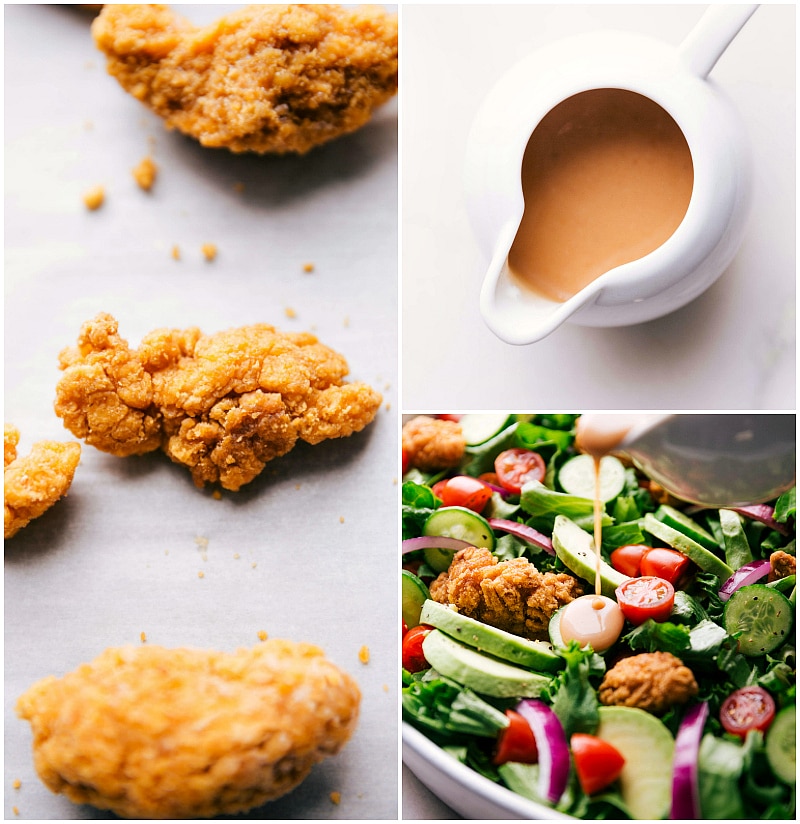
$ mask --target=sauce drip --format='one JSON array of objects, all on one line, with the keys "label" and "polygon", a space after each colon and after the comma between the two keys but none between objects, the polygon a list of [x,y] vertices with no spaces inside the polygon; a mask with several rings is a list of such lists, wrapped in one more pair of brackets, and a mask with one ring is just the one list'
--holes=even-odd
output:
[{"label": "sauce drip", "polygon": [[602,518],[604,507],[600,492],[601,486],[600,468],[602,456],[593,456],[595,476],[593,509],[594,521],[594,544],[596,559],[595,592],[598,596],[602,594],[601,577],[601,565],[602,523]]},{"label": "sauce drip", "polygon": [[621,265],[641,258],[658,248],[673,234],[685,216],[693,188],[693,164],[686,138],[668,112],[647,97],[623,89],[596,89],[576,94],[554,107],[534,129],[522,162],[522,184],[525,201],[524,215],[508,257],[509,269],[518,283],[554,301],[566,301],[603,273]]}]

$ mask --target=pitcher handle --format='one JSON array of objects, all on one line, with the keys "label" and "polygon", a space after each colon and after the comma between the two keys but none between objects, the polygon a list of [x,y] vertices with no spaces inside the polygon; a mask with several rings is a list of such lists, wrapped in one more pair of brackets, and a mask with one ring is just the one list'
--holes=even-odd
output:
[{"label": "pitcher handle", "polygon": [[702,78],[708,75],[720,57],[758,7],[759,4],[711,4],[696,25],[689,33],[679,48],[679,52],[691,72]]}]

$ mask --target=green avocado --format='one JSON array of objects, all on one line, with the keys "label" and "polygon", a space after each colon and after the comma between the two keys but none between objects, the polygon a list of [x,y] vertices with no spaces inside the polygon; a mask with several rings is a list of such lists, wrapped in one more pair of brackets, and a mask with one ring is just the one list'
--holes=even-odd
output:
[{"label": "green avocado", "polygon": [[448,635],[481,652],[485,652],[503,660],[537,671],[554,672],[563,666],[564,662],[562,658],[554,653],[548,643],[529,640],[483,623],[457,612],[454,607],[448,607],[428,599],[423,605],[420,615],[420,623],[434,626]]},{"label": "green avocado", "polygon": [[551,682],[551,677],[540,673],[531,672],[480,652],[454,639],[440,630],[434,629],[425,637],[422,646],[424,656],[433,669],[476,692],[489,696],[505,698],[524,697],[539,697]]},{"label": "green avocado", "polygon": [[[553,546],[558,557],[575,575],[593,584],[596,576],[596,555],[594,550],[592,537],[580,527],[564,515],[556,515],[552,537]],[[614,599],[616,588],[629,579],[601,559],[600,566],[601,590],[603,595]]]},{"label": "green avocado", "polygon": [[671,804],[672,770],[674,751],[674,739],[668,729],[659,719],[642,709],[616,706],[602,706],[598,708],[600,722],[595,736],[613,745],[626,760],[619,779],[621,795],[632,816],[636,819],[660,820],[668,816]]},{"label": "green avocado", "polygon": [[642,521],[643,529],[674,549],[682,553],[688,557],[703,570],[717,576],[723,584],[733,573],[733,569],[712,552],[680,531],[657,519],[652,513],[647,513]]}]

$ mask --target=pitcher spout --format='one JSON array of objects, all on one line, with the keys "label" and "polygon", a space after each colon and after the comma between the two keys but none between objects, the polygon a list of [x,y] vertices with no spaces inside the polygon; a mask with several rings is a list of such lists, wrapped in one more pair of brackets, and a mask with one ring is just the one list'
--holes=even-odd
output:
[{"label": "pitcher spout", "polygon": [[508,254],[516,228],[508,236],[501,238],[483,281],[480,298],[480,308],[484,320],[493,333],[506,343],[517,345],[531,344],[543,339],[552,333],[580,309],[596,299],[599,290],[592,284],[565,302],[553,301],[519,285],[509,270]]}]

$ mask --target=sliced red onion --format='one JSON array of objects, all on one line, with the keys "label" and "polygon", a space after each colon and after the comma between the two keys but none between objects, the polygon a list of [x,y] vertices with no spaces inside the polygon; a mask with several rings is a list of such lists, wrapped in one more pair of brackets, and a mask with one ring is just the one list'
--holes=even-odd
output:
[{"label": "sliced red onion", "polygon": [[511,495],[511,491],[503,487],[489,482],[481,479],[481,483],[482,483],[493,491],[497,493],[505,499]]},{"label": "sliced red onion", "polygon": [[473,545],[468,542],[451,537],[439,536],[424,536],[420,537],[407,539],[402,542],[402,555],[418,550],[429,548],[451,549],[456,551]]},{"label": "sliced red onion", "polygon": [[770,562],[767,560],[760,560],[747,563],[743,565],[730,577],[724,583],[719,591],[719,596],[722,601],[727,601],[738,588],[755,583],[767,575],[770,569]]},{"label": "sliced red onion", "polygon": [[787,525],[779,522],[774,519],[774,507],[767,504],[758,504],[749,506],[735,508],[734,511],[744,516],[757,520],[784,535],[789,535],[789,530]]},{"label": "sliced red onion", "polygon": [[696,820],[701,818],[698,782],[698,764],[699,750],[705,723],[709,710],[706,702],[700,702],[690,707],[680,724],[676,738],[673,766],[672,801],[670,815],[671,820]]},{"label": "sliced red onion", "polygon": [[551,555],[556,555],[551,539],[534,529],[526,525],[509,520],[501,519],[489,519],[488,523],[492,528],[507,532],[538,547]]},{"label": "sliced red onion", "polygon": [[539,755],[539,766],[537,794],[551,804],[556,804],[562,796],[567,784],[570,766],[570,756],[567,740],[562,724],[550,707],[543,702],[535,699],[524,699],[516,706],[516,711],[526,719],[533,732]]}]

